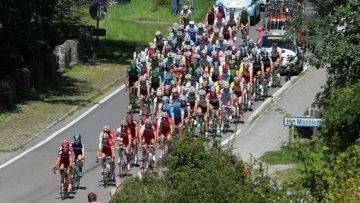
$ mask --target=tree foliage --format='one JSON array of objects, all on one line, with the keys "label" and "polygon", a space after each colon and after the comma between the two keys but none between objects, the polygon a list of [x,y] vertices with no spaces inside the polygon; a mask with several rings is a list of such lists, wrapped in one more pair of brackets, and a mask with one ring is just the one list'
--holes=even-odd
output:
[{"label": "tree foliage", "polygon": [[3,0],[0,5],[0,21],[2,28],[0,43],[1,47],[1,57],[0,62],[2,67],[11,70],[14,68],[18,68],[19,62],[22,63],[37,59],[40,55],[69,37],[73,36],[77,33],[77,29],[73,26],[80,24],[80,19],[79,12],[73,12],[77,7],[77,1],[71,0],[34,0],[30,1],[26,0]]},{"label": "tree foliage", "polygon": [[285,193],[285,189],[280,189],[274,185],[271,180],[265,173],[263,168],[258,166],[246,165],[236,156],[232,154],[230,150],[224,150],[216,143],[209,148],[203,139],[195,140],[187,136],[183,140],[177,141],[169,148],[169,153],[167,157],[161,164],[166,169],[162,175],[155,175],[152,173],[146,173],[143,179],[133,178],[126,181],[123,187],[113,202],[216,202],[286,202],[295,197]]},{"label": "tree foliage", "polygon": [[317,14],[304,22],[303,26],[306,34],[304,39],[307,47],[313,54],[311,60],[311,64],[319,68],[326,68],[328,73],[328,78],[325,90],[325,96],[328,96],[331,91],[345,87],[349,87],[360,81],[360,37],[359,33],[360,29],[360,18],[358,14],[360,7],[360,0],[326,0],[328,1],[313,0]]},{"label": "tree foliage", "polygon": [[360,82],[350,88],[345,88],[337,92],[333,93],[330,97],[325,103],[327,110],[324,117],[324,121],[323,126],[321,132],[322,137],[325,139],[326,143],[331,149],[331,150],[340,151],[347,149],[350,146],[356,143],[360,136],[360,94],[359,96],[360,88]]}]

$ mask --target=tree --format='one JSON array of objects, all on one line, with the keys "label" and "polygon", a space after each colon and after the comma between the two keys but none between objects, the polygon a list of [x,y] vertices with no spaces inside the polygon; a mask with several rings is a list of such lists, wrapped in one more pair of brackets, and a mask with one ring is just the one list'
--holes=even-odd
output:
[{"label": "tree", "polygon": [[57,45],[67,38],[77,33],[77,30],[74,25],[80,25],[80,16],[78,11],[74,13],[74,9],[78,8],[76,2],[78,1],[70,0],[34,0],[30,1],[24,0],[3,0],[0,5],[0,23],[2,27],[2,30],[0,42],[1,47],[0,52],[0,63],[1,67],[6,67],[8,72],[14,71],[15,68],[19,68],[19,64],[15,63],[20,61],[15,59],[21,58],[22,64],[33,60],[38,60],[41,55]]},{"label": "tree", "polygon": [[226,150],[220,147],[218,141],[209,147],[204,139],[195,140],[189,136],[186,136],[181,140],[176,141],[170,146],[167,158],[161,164],[162,169],[164,170],[163,175],[159,175],[151,173],[146,173],[143,179],[131,178],[124,183],[123,187],[113,202],[216,202],[288,202],[294,195],[288,195],[285,188],[281,189],[273,185],[270,178],[266,175],[261,167],[253,167],[242,162],[240,158],[232,154],[230,150]]}]

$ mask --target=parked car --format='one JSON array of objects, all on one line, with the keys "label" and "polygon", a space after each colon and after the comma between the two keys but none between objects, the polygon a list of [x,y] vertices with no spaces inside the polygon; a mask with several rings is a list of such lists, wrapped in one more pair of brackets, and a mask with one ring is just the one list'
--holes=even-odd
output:
[{"label": "parked car", "polygon": [[283,75],[288,75],[288,76],[300,73],[302,71],[304,63],[303,52],[300,47],[297,46],[295,39],[290,38],[286,37],[283,33],[271,32],[264,32],[263,35],[258,42],[257,46],[260,51],[263,47],[270,55],[272,47],[275,42],[281,50],[282,61],[280,65],[281,70]]},{"label": "parked car", "polygon": [[216,0],[216,6],[215,4],[216,10],[221,4],[224,8],[224,10],[226,14],[230,13],[231,10],[233,10],[236,18],[237,17],[238,17],[244,7],[245,7],[249,10],[248,11],[250,18],[250,23],[251,25],[255,25],[260,19],[260,0]]}]

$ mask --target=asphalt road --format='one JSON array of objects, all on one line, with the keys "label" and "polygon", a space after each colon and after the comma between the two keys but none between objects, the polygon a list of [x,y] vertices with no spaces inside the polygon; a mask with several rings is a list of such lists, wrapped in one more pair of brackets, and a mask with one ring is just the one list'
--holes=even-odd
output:
[{"label": "asphalt road", "polygon": [[[70,140],[75,132],[81,132],[86,149],[86,159],[84,169],[84,176],[81,180],[82,187],[69,199],[65,202],[83,202],[87,201],[87,193],[92,192],[97,193],[99,202],[106,202],[110,200],[109,193],[109,189],[102,186],[100,171],[101,173],[101,167],[95,163],[95,154],[98,143],[98,136],[102,127],[107,123],[111,128],[116,129],[126,113],[128,101],[127,91],[121,91],[106,102],[102,104],[91,113],[53,139],[5,168],[1,169],[0,178],[0,184],[1,202],[11,203],[26,202],[36,202],[40,203],[57,202],[61,201],[59,193],[59,174],[55,175],[51,172],[51,168],[54,164],[58,148],[63,139]],[[1,155],[0,162],[32,146],[62,127],[86,110],[84,109],[77,112],[64,121],[55,126],[47,131],[37,139],[18,152],[5,155]],[[255,30],[256,26],[252,26],[250,33],[253,40],[257,34]],[[232,133],[222,134],[222,141],[226,140]],[[139,167],[134,167],[129,174],[137,174]],[[252,106],[255,109],[262,103],[259,101]],[[245,113],[245,119],[250,116],[251,112]],[[278,89],[271,89],[270,94],[274,93]],[[240,123],[239,130],[242,127]],[[236,128],[232,127],[233,131]]]}]

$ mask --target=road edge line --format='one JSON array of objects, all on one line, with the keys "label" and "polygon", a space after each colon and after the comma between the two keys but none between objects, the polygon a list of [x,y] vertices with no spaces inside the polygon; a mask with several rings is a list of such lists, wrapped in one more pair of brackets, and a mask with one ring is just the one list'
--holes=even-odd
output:
[{"label": "road edge line", "polygon": [[118,88],[102,99],[98,102],[96,103],[82,114],[63,127],[58,130],[43,140],[32,147],[19,154],[7,161],[1,165],[0,166],[0,170],[13,163],[29,153],[34,150],[38,148],[44,144],[48,142],[54,138],[58,135],[72,126],[83,118],[89,114],[94,110],[114,96],[116,94],[123,90],[123,89],[127,86],[123,85]]}]

